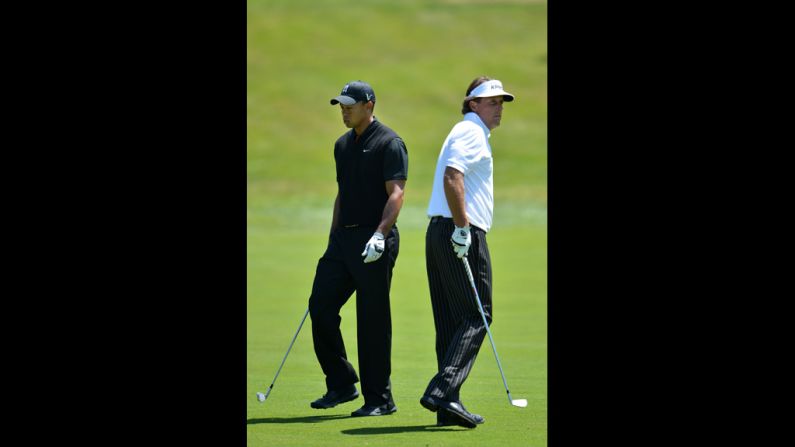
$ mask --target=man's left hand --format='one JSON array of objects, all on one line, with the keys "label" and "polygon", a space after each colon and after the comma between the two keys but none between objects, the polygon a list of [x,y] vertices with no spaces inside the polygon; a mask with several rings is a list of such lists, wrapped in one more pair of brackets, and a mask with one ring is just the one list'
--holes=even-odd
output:
[{"label": "man's left hand", "polygon": [[384,238],[383,234],[379,232],[375,232],[369,240],[366,245],[364,250],[361,255],[361,256],[365,257],[363,262],[368,263],[373,262],[377,260],[382,256],[384,249]]}]

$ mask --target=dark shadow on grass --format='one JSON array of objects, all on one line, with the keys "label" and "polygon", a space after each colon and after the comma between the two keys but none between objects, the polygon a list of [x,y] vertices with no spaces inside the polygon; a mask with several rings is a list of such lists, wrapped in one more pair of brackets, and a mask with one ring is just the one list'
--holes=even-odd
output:
[{"label": "dark shadow on grass", "polygon": [[288,418],[253,418],[247,420],[247,424],[276,423],[280,424],[289,423],[314,423],[338,419],[347,418],[351,417],[348,415],[320,415],[316,416],[311,416]]},{"label": "dark shadow on grass", "polygon": [[464,428],[455,426],[441,427],[434,425],[422,425],[420,426],[405,426],[383,427],[372,427],[352,429],[342,430],[341,433],[351,435],[366,435],[389,434],[412,432],[446,432],[468,430]]}]

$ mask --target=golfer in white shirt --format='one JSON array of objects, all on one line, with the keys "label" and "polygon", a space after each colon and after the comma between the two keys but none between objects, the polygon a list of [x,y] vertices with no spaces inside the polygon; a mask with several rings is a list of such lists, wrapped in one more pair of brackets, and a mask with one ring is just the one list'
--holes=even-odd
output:
[{"label": "golfer in white shirt", "polygon": [[476,286],[487,321],[492,322],[492,273],[486,234],[491,227],[493,214],[493,166],[492,151],[489,141],[490,131],[500,125],[504,102],[512,102],[515,96],[504,91],[501,81],[482,76],[474,79],[467,89],[462,109],[463,120],[454,125],[442,146],[436,167],[432,192],[427,212],[430,221],[426,234],[426,263],[436,334],[437,373],[430,381],[420,401],[425,408],[437,412],[437,425],[458,425],[472,428],[485,421],[484,417],[469,412],[460,401],[460,390],[470,371],[487,332],[460,258],[466,257],[474,276]]}]

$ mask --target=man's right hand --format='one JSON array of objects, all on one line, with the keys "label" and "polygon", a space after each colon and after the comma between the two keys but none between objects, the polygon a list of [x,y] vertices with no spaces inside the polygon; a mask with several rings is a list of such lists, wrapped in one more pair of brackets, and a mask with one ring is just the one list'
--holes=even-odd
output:
[{"label": "man's right hand", "polygon": [[451,238],[452,247],[458,258],[462,258],[466,255],[471,244],[470,226],[466,225],[465,227],[460,227],[456,226]]}]

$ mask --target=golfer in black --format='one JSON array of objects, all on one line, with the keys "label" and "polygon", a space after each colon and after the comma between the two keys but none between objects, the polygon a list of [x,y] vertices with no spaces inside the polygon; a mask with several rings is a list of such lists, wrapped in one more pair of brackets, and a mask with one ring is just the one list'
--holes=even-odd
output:
[{"label": "golfer in black", "polygon": [[469,412],[460,401],[460,390],[471,370],[487,331],[461,260],[466,259],[472,271],[485,316],[490,325],[492,320],[492,276],[490,255],[485,235],[491,229],[493,213],[493,158],[489,139],[491,130],[500,125],[504,102],[512,102],[515,96],[504,91],[501,81],[482,76],[473,80],[467,89],[462,106],[463,119],[452,128],[442,146],[437,162],[432,191],[427,213],[430,220],[426,233],[426,263],[436,334],[437,373],[431,379],[420,401],[424,407],[437,413],[437,425],[458,425],[473,428],[485,421],[484,417]]},{"label": "golfer in black", "polygon": [[327,393],[310,404],[312,408],[326,409],[357,398],[359,393],[354,384],[360,380],[348,359],[340,329],[340,309],[356,290],[358,356],[364,405],[350,416],[374,416],[390,414],[396,411],[391,389],[391,319],[389,298],[392,272],[399,252],[399,234],[395,224],[403,202],[403,192],[407,178],[408,158],[404,142],[395,132],[372,116],[376,98],[370,85],[359,80],[345,84],[339,96],[330,99],[332,105],[340,104],[344,124],[351,129],[337,140],[334,147],[338,188],[327,249],[318,263],[309,304],[315,353],[325,376]]}]

